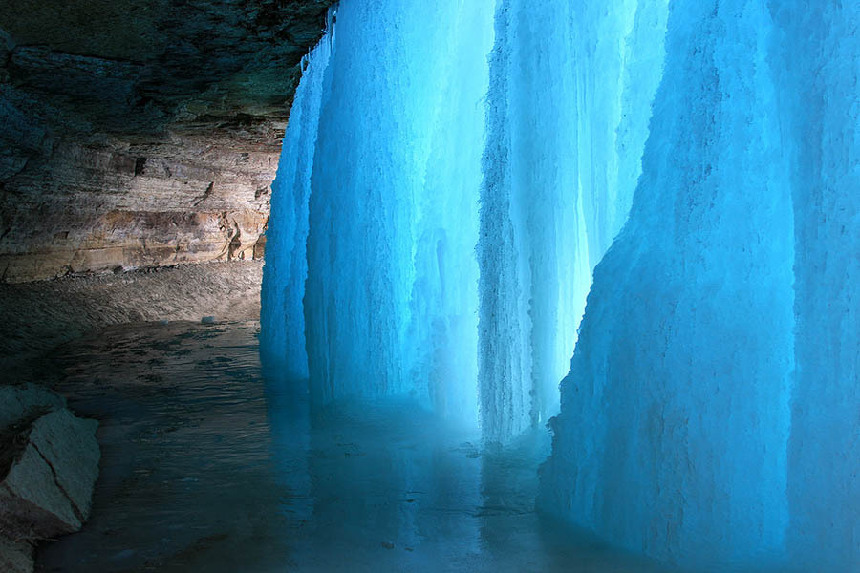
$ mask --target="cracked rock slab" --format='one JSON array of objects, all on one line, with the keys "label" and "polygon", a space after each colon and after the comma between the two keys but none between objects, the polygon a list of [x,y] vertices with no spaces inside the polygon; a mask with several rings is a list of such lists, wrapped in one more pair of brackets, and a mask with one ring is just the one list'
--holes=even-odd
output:
[{"label": "cracked rock slab", "polygon": [[23,451],[17,455],[0,487],[0,533],[15,541],[31,541],[51,538],[77,531],[90,514],[92,493],[98,472],[99,450],[95,434],[97,426],[96,420],[76,418],[68,409],[60,409],[37,418],[29,428],[20,431],[14,439]]}]

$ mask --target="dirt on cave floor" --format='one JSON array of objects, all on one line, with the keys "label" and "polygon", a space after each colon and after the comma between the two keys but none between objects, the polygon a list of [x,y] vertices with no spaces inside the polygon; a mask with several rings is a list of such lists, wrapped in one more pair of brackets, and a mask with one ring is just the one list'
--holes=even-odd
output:
[{"label": "dirt on cave floor", "polygon": [[70,276],[58,279],[17,284],[0,284],[0,367],[4,383],[15,383],[30,377],[29,371],[32,360],[73,339],[118,324],[183,321],[200,322],[204,316],[212,316],[217,321],[233,322],[259,319],[263,262],[259,261],[232,261],[143,269],[127,272]]}]

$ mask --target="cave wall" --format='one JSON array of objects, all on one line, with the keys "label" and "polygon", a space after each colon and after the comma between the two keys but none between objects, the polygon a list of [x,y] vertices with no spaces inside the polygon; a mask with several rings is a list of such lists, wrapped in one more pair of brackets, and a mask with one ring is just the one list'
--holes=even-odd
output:
[{"label": "cave wall", "polygon": [[320,37],[331,0],[174,1],[144,0],[103,1],[77,0],[62,2],[28,0],[0,6],[0,126],[0,250],[0,281],[11,283],[53,278],[61,275],[215,261],[247,260],[261,258],[269,209],[270,183],[274,178],[291,99],[300,73],[299,60]]}]

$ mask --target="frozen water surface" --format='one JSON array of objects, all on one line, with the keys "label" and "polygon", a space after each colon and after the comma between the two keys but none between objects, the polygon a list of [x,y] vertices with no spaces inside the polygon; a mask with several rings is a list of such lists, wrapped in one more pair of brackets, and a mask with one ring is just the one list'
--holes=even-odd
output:
[{"label": "frozen water surface", "polygon": [[537,467],[550,450],[544,432],[529,433],[505,450],[485,451],[473,433],[444,425],[419,407],[399,401],[340,404],[311,415],[304,386],[264,378],[258,358],[258,324],[215,325],[173,324],[126,327],[65,346],[44,369],[79,413],[99,418],[102,459],[93,515],[82,531],[43,546],[38,553],[38,571],[619,571],[663,571],[649,562],[615,552],[586,534],[536,515]]}]

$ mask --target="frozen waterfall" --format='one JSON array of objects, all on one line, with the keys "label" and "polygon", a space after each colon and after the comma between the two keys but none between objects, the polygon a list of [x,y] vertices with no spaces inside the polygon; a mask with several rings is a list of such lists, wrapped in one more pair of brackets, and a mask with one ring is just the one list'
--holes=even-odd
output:
[{"label": "frozen waterfall", "polygon": [[716,570],[767,564],[848,572],[860,564],[860,193],[860,6],[856,2],[783,0],[438,0],[341,0],[323,40],[304,62],[273,195],[263,291],[262,346],[267,362],[306,382],[316,406],[343,400],[405,396],[450,419],[480,425],[486,442],[506,444],[527,429],[550,423],[553,451],[541,470],[540,508],[595,531],[616,545],[666,561]]},{"label": "frozen waterfall", "polygon": [[543,422],[558,411],[560,379],[567,373],[591,282],[591,269],[600,260],[628,215],[647,131],[650,106],[660,76],[667,2],[629,0],[617,3],[615,10],[605,10],[606,2],[500,0],[496,17],[496,38],[490,64],[491,84],[488,96],[487,149],[484,156],[484,184],[481,195],[480,280],[480,390],[485,434],[499,439],[516,434],[532,424]]},{"label": "frozen waterfall", "polygon": [[860,483],[860,393],[857,306],[860,227],[860,171],[858,167],[858,6],[824,1],[812,9],[799,2],[777,3],[749,0],[673,1],[668,22],[667,57],[629,222],[597,269],[570,374],[562,382],[561,413],[551,424],[554,437],[553,454],[542,470],[542,504],[630,549],[672,561],[714,569],[782,561],[788,552],[800,570],[852,571],[860,564]]},{"label": "frozen waterfall", "polygon": [[753,112],[776,108],[776,85],[766,62],[770,24],[765,6],[751,2],[722,3],[674,2],[670,14],[665,75],[657,95],[643,169],[629,223],[597,269],[570,375],[562,383],[562,414],[551,423],[555,440],[553,456],[545,470],[546,502],[627,547],[665,558],[713,557],[714,545],[725,551],[724,561],[782,547],[788,519],[785,504],[786,444],[789,428],[789,391],[793,360],[792,284],[793,226],[791,195],[778,115]]},{"label": "frozen waterfall", "polygon": [[567,373],[594,268],[628,215],[662,62],[667,2],[624,1],[613,11],[602,10],[598,2],[546,2],[537,7],[523,1],[422,3],[342,1],[326,39],[306,59],[304,76],[297,92],[273,198],[264,289],[263,346],[268,358],[298,377],[309,375],[311,391],[322,403],[339,397],[411,394],[441,412],[480,423],[488,441],[506,441],[559,411],[558,381]]}]

